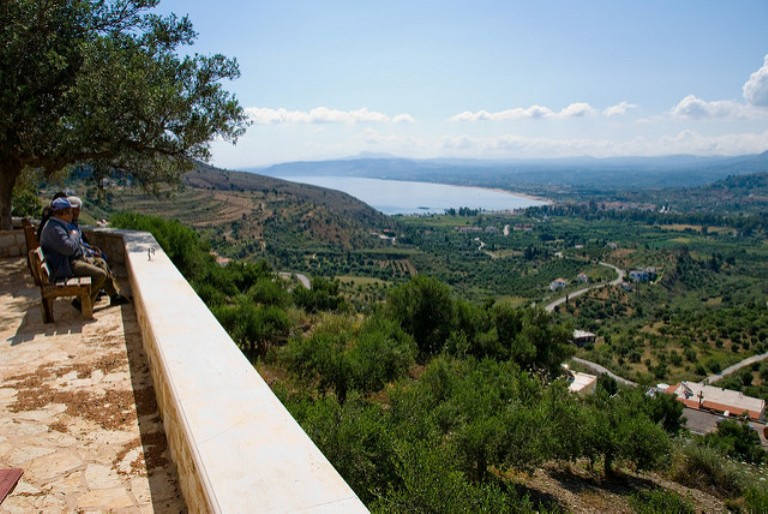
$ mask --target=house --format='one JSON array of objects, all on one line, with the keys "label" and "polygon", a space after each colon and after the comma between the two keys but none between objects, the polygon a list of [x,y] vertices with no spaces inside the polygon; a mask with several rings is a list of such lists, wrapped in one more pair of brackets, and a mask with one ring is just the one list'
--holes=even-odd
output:
[{"label": "house", "polygon": [[584,330],[574,329],[572,336],[572,342],[578,346],[582,346],[587,343],[594,343],[596,339],[596,334]]},{"label": "house", "polygon": [[609,249],[614,250],[615,250],[618,248],[618,244],[614,242],[608,242],[606,245]]},{"label": "house", "polygon": [[556,291],[565,288],[568,284],[568,283],[565,279],[561,278],[556,279],[550,283],[549,288],[552,291]]},{"label": "house", "polygon": [[480,227],[472,226],[457,226],[456,225],[455,230],[461,233],[481,232],[484,230]]},{"label": "house", "polygon": [[532,231],[533,229],[533,225],[531,224],[522,224],[518,223],[513,226],[513,230],[516,231]]},{"label": "house", "polygon": [[485,232],[488,233],[494,233],[498,231],[497,227],[493,226],[488,226],[485,228]]},{"label": "house", "polygon": [[623,290],[627,292],[631,292],[632,291],[632,287],[631,284],[625,281],[621,282],[620,286]]},{"label": "house", "polygon": [[666,392],[675,396],[677,400],[691,409],[711,411],[726,416],[737,416],[746,415],[753,421],[765,421],[766,409],[766,404],[765,400],[747,396],[741,392],[693,382],[681,382],[670,386]]},{"label": "house", "polygon": [[581,372],[568,371],[568,381],[569,383],[568,388],[569,392],[582,395],[592,394],[595,392],[597,383],[597,376]]},{"label": "house", "polygon": [[631,281],[638,282],[646,282],[654,280],[657,276],[656,268],[652,267],[646,267],[646,268],[631,270],[629,273],[629,277]]},{"label": "house", "polygon": [[582,272],[577,275],[577,281],[581,283],[588,283],[589,281],[589,277],[584,273]]}]

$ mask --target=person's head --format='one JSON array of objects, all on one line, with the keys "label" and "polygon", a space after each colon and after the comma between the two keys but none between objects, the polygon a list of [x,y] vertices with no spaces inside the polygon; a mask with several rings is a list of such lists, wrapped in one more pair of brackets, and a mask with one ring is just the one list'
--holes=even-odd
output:
[{"label": "person's head", "polygon": [[79,197],[75,196],[68,196],[67,199],[72,207],[73,215],[73,220],[74,222],[78,221],[82,205],[82,201]]},{"label": "person's head", "polygon": [[68,199],[64,197],[53,199],[51,204],[51,208],[52,216],[56,217],[68,222],[72,222],[73,218],[73,212],[72,207]]},{"label": "person's head", "polygon": [[67,198],[67,193],[63,191],[58,191],[60,192],[55,193],[52,198],[52,201],[55,200],[59,198]]}]

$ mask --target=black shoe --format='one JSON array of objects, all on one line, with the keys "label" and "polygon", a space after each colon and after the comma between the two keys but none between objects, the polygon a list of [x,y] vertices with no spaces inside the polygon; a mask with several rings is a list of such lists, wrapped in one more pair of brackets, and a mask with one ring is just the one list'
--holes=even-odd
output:
[{"label": "black shoe", "polygon": [[115,306],[122,305],[130,303],[130,300],[126,297],[122,295],[118,294],[117,294],[110,297],[110,306]]},{"label": "black shoe", "polygon": [[76,298],[72,300],[71,304],[77,311],[82,312],[82,307],[81,302],[79,298]]}]

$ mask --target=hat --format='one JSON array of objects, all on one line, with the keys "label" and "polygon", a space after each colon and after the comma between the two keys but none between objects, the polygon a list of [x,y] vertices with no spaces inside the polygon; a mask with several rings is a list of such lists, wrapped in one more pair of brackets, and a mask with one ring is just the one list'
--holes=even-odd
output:
[{"label": "hat", "polygon": [[83,204],[82,200],[79,197],[75,196],[69,196],[67,199],[71,205],[71,207],[77,209],[77,208],[81,208]]},{"label": "hat", "polygon": [[72,206],[70,202],[67,198],[58,198],[53,200],[51,204],[52,211],[58,211],[66,209],[70,209]]}]

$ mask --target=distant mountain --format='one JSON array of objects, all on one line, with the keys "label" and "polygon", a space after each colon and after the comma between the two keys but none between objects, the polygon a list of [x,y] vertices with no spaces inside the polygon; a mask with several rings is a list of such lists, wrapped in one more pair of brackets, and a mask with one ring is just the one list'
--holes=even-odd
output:
[{"label": "distant mountain", "polygon": [[258,169],[259,173],[272,176],[324,175],[349,176],[403,180],[438,182],[547,192],[590,190],[653,189],[691,187],[707,184],[731,175],[768,172],[768,152],[760,154],[729,157],[707,157],[688,155],[674,155],[658,157],[627,157],[605,158],[581,157],[542,159],[480,160],[464,159],[413,159],[382,157],[363,157],[333,160],[288,162]]}]

